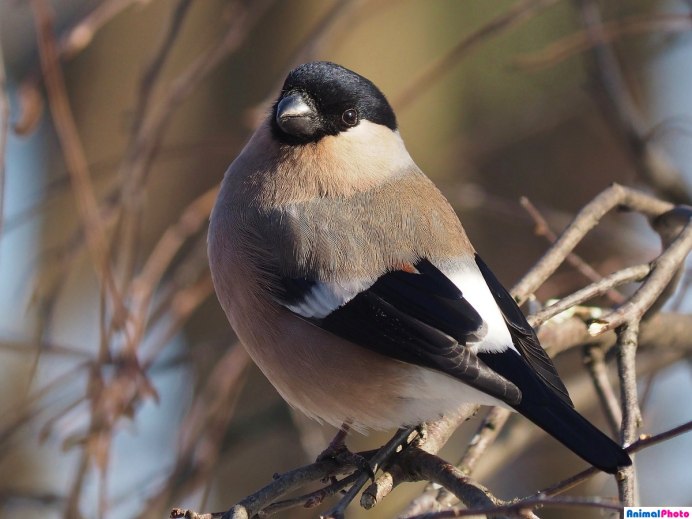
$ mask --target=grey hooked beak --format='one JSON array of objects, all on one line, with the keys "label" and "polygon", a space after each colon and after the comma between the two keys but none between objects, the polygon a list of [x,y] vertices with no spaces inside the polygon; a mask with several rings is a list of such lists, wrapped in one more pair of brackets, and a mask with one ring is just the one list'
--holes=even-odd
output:
[{"label": "grey hooked beak", "polygon": [[302,94],[298,93],[293,93],[284,97],[278,104],[276,114],[276,122],[283,131],[289,134],[299,137],[310,137],[318,130],[319,126],[315,111],[306,101]]}]

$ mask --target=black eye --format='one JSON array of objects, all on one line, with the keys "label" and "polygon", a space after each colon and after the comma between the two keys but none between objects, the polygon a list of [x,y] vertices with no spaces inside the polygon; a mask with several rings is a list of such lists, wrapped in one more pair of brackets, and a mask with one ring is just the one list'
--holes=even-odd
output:
[{"label": "black eye", "polygon": [[355,126],[358,121],[358,114],[357,110],[353,109],[349,109],[342,113],[342,120],[346,125],[351,126]]}]

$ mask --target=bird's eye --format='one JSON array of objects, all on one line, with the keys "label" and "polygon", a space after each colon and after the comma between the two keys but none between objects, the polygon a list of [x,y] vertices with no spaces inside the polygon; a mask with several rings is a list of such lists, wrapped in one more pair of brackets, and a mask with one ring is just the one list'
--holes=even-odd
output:
[{"label": "bird's eye", "polygon": [[357,110],[353,109],[349,109],[342,113],[342,120],[346,125],[351,126],[355,126],[358,121],[358,114]]}]

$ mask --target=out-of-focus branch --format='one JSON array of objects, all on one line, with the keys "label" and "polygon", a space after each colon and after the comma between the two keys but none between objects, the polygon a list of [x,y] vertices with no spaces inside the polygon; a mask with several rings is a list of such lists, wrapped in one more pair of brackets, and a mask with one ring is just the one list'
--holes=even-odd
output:
[{"label": "out-of-focus branch", "polygon": [[119,221],[120,237],[117,249],[120,255],[120,263],[125,273],[125,283],[129,282],[134,265],[135,253],[143,205],[142,190],[153,160],[158,150],[171,118],[181,103],[225,58],[238,49],[249,33],[274,0],[240,1],[231,4],[232,15],[227,29],[219,40],[199,54],[178,77],[173,80],[165,91],[157,96],[158,102],[143,115],[138,131],[132,138],[119,172],[124,181],[122,185],[121,197],[122,207]]},{"label": "out-of-focus branch", "polygon": [[53,29],[53,14],[46,0],[30,0],[36,24],[39,53],[51,112],[68,170],[70,174],[80,216],[97,275],[100,277],[102,286],[111,299],[116,309],[122,309],[122,301],[117,293],[110,266],[108,254],[109,249],[106,233],[91,180],[85,155],[69,103],[64,80],[58,57]]},{"label": "out-of-focus branch", "polygon": [[519,0],[515,5],[498,15],[463,39],[445,55],[431,61],[429,65],[416,75],[403,89],[399,94],[394,97],[393,106],[399,111],[405,109],[408,105],[425,92],[481,43],[503,32],[516,27],[533,18],[542,10],[554,4],[559,0]]},{"label": "out-of-focus branch", "polygon": [[[70,59],[77,55],[89,45],[98,31],[120,13],[133,4],[145,4],[151,0],[104,0],[78,22],[69,29],[55,41],[55,55],[61,59]],[[40,86],[43,79],[37,70],[30,71],[20,85],[19,94],[20,115],[14,126],[14,131],[20,135],[27,135],[34,130],[43,112],[44,104]]]},{"label": "out-of-focus branch", "polygon": [[678,203],[689,204],[692,199],[680,171],[675,167],[662,149],[647,138],[649,130],[643,115],[637,106],[623,78],[618,61],[605,32],[598,4],[595,0],[575,0],[583,23],[591,50],[591,60],[590,75],[596,86],[594,93],[603,106],[604,113],[612,126],[624,140],[633,157],[635,168],[644,181],[663,197]]},{"label": "out-of-focus branch", "polygon": [[199,232],[208,219],[218,191],[218,187],[214,187],[195,199],[182,213],[178,221],[166,230],[150,254],[141,272],[133,281],[131,286],[132,310],[130,314],[134,330],[130,344],[130,348],[136,348],[144,335],[147,325],[148,308],[152,297],[164,273],[177,253],[189,237]]},{"label": "out-of-focus branch", "polygon": [[189,9],[192,4],[192,0],[181,0],[173,11],[170,22],[159,49],[145,70],[141,79],[139,87],[139,95],[134,114],[132,126],[135,135],[139,130],[144,116],[151,101],[151,97],[154,90],[161,71],[166,61],[169,56]]},{"label": "out-of-focus branch", "polygon": [[223,356],[207,379],[205,386],[193,403],[182,424],[177,449],[177,459],[167,478],[167,484],[161,486],[161,490],[149,499],[147,505],[136,519],[150,518],[160,512],[162,517],[166,506],[173,498],[200,488],[218,463],[218,457],[229,422],[234,413],[235,404],[245,379],[245,372],[250,360],[244,349],[237,344]]},{"label": "out-of-focus branch", "polygon": [[142,5],[147,3],[151,0],[105,0],[97,5],[94,9],[70,29],[60,39],[58,43],[58,50],[61,57],[69,59],[73,57],[87,47],[91,42],[95,34],[105,25],[123,11],[134,4],[138,4]]},{"label": "out-of-focus branch", "polygon": [[[673,14],[666,14],[656,15],[649,14],[645,15],[635,15],[612,21],[603,23],[598,29],[602,36],[602,43],[612,43],[623,36],[648,34],[653,33],[683,33],[692,30],[692,19],[689,15]],[[515,59],[516,65],[525,69],[532,70],[553,66],[573,56],[591,49],[598,43],[594,41],[587,32],[583,30],[562,38],[552,43],[542,50],[521,55]]]}]

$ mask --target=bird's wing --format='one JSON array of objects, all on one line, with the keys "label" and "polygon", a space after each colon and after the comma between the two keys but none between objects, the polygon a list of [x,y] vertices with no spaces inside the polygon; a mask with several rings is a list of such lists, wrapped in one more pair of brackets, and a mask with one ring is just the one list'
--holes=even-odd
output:
[{"label": "bird's wing", "polygon": [[[480,341],[487,330],[482,318],[453,283],[429,261],[421,260],[414,265],[402,265],[400,270],[390,271],[373,282],[357,282],[347,285],[304,278],[281,278],[276,285],[274,297],[281,304],[300,317],[328,331],[381,354],[403,361],[441,371],[511,405],[517,405],[521,400],[521,392],[516,385],[487,366],[466,344]],[[519,357],[512,350],[511,355]]]},{"label": "bird's wing", "polygon": [[[483,277],[501,311],[511,335],[514,346],[524,359],[533,369],[536,375],[566,403],[572,407],[574,407],[566,389],[555,368],[553,363],[540,344],[535,332],[526,319],[513,298],[478,255],[476,255],[476,262]],[[513,367],[506,370],[516,371]],[[500,374],[505,371],[500,368]]]}]

